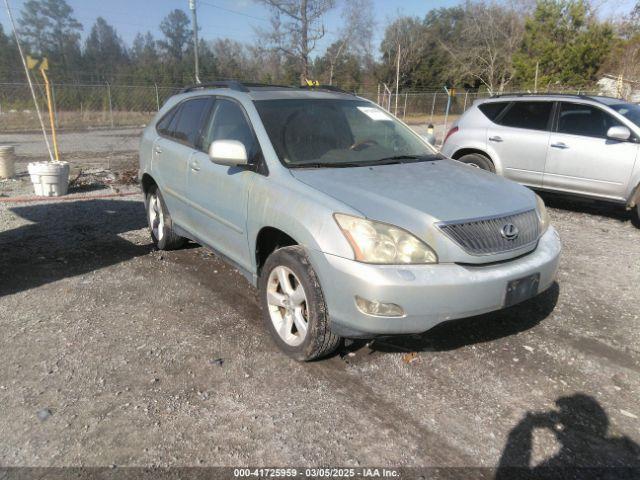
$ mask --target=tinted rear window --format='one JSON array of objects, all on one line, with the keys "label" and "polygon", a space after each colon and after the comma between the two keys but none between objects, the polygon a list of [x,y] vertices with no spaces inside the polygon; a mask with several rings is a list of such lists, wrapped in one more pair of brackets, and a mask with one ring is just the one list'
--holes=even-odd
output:
[{"label": "tinted rear window", "polygon": [[159,133],[163,135],[170,136],[172,131],[171,127],[172,121],[175,127],[175,122],[173,122],[180,107],[180,105],[175,107],[161,119],[158,123],[156,128]]},{"label": "tinted rear window", "polygon": [[192,100],[188,100],[183,104],[179,114],[178,121],[172,136],[177,139],[187,143],[192,146],[196,146],[196,141],[202,127],[204,117],[208,110],[211,100],[210,98],[197,98]]},{"label": "tinted rear window", "polygon": [[548,130],[550,116],[552,109],[552,102],[537,101],[539,102],[514,102],[511,106],[501,118],[498,123],[505,126],[527,129],[538,130]]},{"label": "tinted rear window", "polygon": [[490,120],[495,120],[498,116],[504,109],[508,102],[488,102],[490,103],[485,103],[478,106],[481,112]]}]

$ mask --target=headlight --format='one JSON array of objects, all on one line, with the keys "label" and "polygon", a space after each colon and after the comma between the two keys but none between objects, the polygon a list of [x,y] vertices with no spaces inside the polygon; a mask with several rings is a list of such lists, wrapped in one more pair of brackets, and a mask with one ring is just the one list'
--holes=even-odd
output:
[{"label": "headlight", "polygon": [[337,213],[333,216],[353,249],[356,260],[367,263],[382,264],[430,264],[439,262],[436,253],[426,244],[408,232],[398,227],[384,223],[372,221],[358,217]]},{"label": "headlight", "polygon": [[541,197],[536,194],[537,210],[539,221],[540,234],[544,234],[548,228],[550,224],[550,219],[544,202]]}]

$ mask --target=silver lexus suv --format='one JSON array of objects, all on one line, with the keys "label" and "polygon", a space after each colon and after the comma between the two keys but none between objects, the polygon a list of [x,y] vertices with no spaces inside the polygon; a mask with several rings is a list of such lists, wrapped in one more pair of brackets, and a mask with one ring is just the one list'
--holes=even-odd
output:
[{"label": "silver lexus suv", "polygon": [[614,98],[571,95],[522,95],[518,96],[500,96],[477,102],[456,122],[448,133],[442,147],[442,153],[451,158],[496,173],[534,188],[571,194],[613,202],[634,210],[640,219],[640,161],[638,157],[640,142],[640,107]]},{"label": "silver lexus suv", "polygon": [[531,190],[487,172],[444,158],[409,128],[375,104],[353,95],[324,88],[305,89],[224,82],[192,87],[169,99],[141,136],[140,175],[152,239],[160,250],[178,248],[188,239],[209,247],[232,264],[259,290],[265,324],[280,349],[298,360],[309,360],[331,354],[343,337],[366,338],[382,335],[423,332],[444,321],[501,309],[534,297],[554,283],[561,243],[547,216],[544,204]]}]

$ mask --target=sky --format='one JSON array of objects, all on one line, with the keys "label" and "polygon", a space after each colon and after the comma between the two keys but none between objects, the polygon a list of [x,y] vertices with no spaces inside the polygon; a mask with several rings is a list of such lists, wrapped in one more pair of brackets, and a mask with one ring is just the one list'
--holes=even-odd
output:
[{"label": "sky", "polygon": [[[149,31],[157,38],[161,36],[159,25],[162,19],[173,9],[180,8],[189,13],[187,0],[67,0],[74,10],[75,17],[84,25],[84,39],[90,30],[97,17],[101,16],[114,26],[121,37],[129,46],[137,33]],[[252,0],[197,0],[200,35],[202,39],[228,38],[247,43],[255,43],[259,39],[253,27],[268,27],[269,10]],[[422,17],[431,9],[459,4],[460,0],[373,0],[376,26],[373,42],[376,52],[384,33],[384,28],[392,19],[402,15],[408,15]],[[609,17],[623,15],[631,9],[636,0],[596,0],[600,16]],[[341,16],[339,7],[327,15],[325,23],[328,33],[317,45],[317,53],[323,52],[335,38],[335,32],[341,27]],[[4,5],[0,4],[0,20],[6,31],[10,31],[8,17]],[[14,17],[18,18],[23,4],[26,0],[9,0],[13,10]]]}]

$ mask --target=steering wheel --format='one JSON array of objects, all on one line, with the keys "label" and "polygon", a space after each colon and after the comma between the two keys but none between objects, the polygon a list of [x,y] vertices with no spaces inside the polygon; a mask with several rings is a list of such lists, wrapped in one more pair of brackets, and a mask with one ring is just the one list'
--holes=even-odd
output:
[{"label": "steering wheel", "polygon": [[365,139],[355,143],[354,144],[350,146],[350,150],[356,151],[360,151],[366,147],[374,145],[378,145],[379,147],[379,143],[376,140],[372,139],[368,138],[370,139]]},{"label": "steering wheel", "polygon": [[308,113],[300,110],[294,112],[285,120],[282,132],[282,145],[286,158],[299,160],[319,158],[328,151],[335,148],[336,139],[327,133],[316,130],[313,121],[308,119],[304,121],[299,119]]}]

